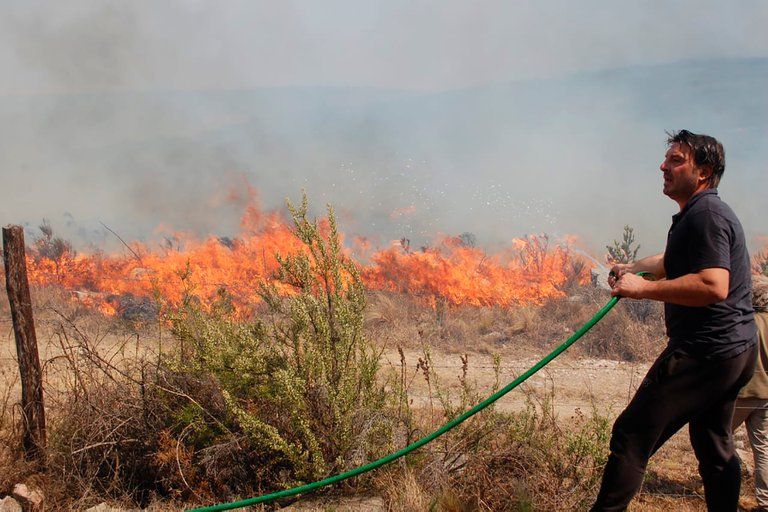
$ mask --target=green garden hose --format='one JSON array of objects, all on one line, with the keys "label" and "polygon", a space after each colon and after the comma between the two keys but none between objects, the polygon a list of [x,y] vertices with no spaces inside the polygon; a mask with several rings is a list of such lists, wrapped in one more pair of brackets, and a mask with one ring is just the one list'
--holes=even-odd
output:
[{"label": "green garden hose", "polygon": [[[208,512],[228,510],[268,502],[287,497],[308,492],[318,488],[333,484],[375,469],[391,462],[415,450],[437,438],[495,402],[536,373],[568,348],[579,339],[604,317],[615,305],[620,297],[616,296],[611,298],[593,317],[563,343],[525,372],[501,389],[486,399],[433,432],[396,452],[364,465],[346,472],[321,480],[297,487],[243,500],[193,509],[189,512]],[[642,272],[638,275],[644,275],[648,273]]]}]

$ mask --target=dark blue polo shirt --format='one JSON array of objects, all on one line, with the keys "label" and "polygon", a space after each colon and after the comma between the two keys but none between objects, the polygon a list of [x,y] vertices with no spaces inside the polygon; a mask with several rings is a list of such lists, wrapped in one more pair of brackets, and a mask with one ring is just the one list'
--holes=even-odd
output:
[{"label": "dark blue polo shirt", "polygon": [[735,356],[749,348],[756,340],[756,331],[751,300],[751,278],[750,261],[741,224],[730,207],[719,198],[716,189],[708,189],[693,196],[679,213],[673,216],[664,257],[664,267],[668,279],[672,279],[707,268],[723,268],[730,271],[729,293],[725,300],[705,307],[692,307],[665,303],[665,322],[671,346],[681,348],[692,355],[715,359],[723,359]]}]

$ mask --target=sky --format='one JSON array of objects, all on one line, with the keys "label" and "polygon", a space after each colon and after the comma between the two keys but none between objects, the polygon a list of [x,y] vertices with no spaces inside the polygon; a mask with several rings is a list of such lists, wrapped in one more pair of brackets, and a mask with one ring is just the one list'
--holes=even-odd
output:
[{"label": "sky", "polygon": [[[582,235],[589,250],[598,250],[631,224],[642,230],[650,250],[661,246],[673,206],[658,193],[659,181],[627,181],[626,177],[656,170],[664,149],[664,130],[686,126],[718,133],[719,121],[728,118],[726,139],[758,143],[766,133],[766,122],[749,120],[742,104],[704,105],[682,99],[679,112],[655,113],[646,98],[660,85],[641,70],[687,62],[718,63],[768,58],[768,3],[761,1],[597,2],[419,1],[102,1],[38,2],[0,1],[0,148],[0,221],[36,224],[44,217],[65,234],[87,241],[110,243],[101,221],[128,237],[150,236],[155,226],[166,224],[204,234],[235,230],[237,211],[216,208],[217,198],[244,177],[263,192],[265,206],[279,207],[285,196],[297,197],[305,187],[315,203],[331,202],[347,215],[350,230],[387,240],[402,235],[425,241],[431,234],[471,231],[490,244],[531,232]],[[753,248],[768,231],[754,181],[764,175],[763,150],[744,143],[728,154],[749,179],[723,179],[744,218]],[[619,86],[599,72],[614,69],[640,70],[641,80]],[[548,107],[559,98],[571,99],[573,78],[587,74],[590,83],[578,92],[581,105]],[[521,83],[532,99],[519,105],[497,91]],[[746,91],[768,91],[750,74]],[[605,208],[624,207],[620,215],[605,215]],[[462,102],[478,106],[471,114],[460,108]],[[550,96],[532,94],[539,88]]]}]

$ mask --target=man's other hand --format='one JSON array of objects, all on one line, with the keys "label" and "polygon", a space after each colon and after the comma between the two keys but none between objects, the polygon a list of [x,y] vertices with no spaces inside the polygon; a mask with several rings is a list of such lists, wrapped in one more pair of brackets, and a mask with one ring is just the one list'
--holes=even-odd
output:
[{"label": "man's other hand", "polygon": [[608,279],[608,283],[611,288],[613,288],[618,280],[624,275],[630,271],[631,264],[615,264],[611,269],[609,273]]}]

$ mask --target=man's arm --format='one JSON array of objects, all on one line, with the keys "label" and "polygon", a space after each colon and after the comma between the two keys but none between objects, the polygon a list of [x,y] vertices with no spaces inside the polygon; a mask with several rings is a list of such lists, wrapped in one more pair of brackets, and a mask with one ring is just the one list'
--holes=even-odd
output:
[{"label": "man's arm", "polygon": [[632,273],[626,273],[616,281],[611,295],[637,299],[649,299],[687,306],[700,307],[710,305],[725,300],[729,291],[729,270],[722,268],[706,268],[698,272],[684,275],[676,279],[657,281],[648,281]]},{"label": "man's arm", "polygon": [[656,280],[662,279],[666,277],[664,266],[664,252],[656,255],[646,257],[630,265],[628,272],[635,274],[639,272],[648,272],[652,274]]},{"label": "man's arm", "polygon": [[630,264],[617,264],[613,266],[610,272],[608,282],[612,288],[618,279],[627,273],[635,274],[639,272],[647,272],[653,275],[655,279],[663,279],[666,275],[663,262],[664,258],[664,252],[656,255],[646,257]]}]

